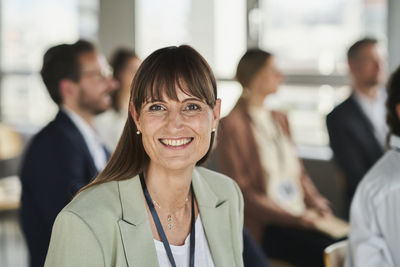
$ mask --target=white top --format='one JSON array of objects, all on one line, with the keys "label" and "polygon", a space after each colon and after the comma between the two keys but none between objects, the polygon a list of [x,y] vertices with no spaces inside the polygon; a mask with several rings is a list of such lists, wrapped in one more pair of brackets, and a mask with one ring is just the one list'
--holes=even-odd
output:
[{"label": "white top", "polygon": [[95,121],[96,129],[98,130],[99,134],[104,141],[107,147],[110,151],[114,151],[117,144],[119,140],[126,122],[128,115],[125,111],[125,108],[123,111],[125,112],[118,112],[111,108],[105,112],[102,113],[96,117]]},{"label": "white top", "polygon": [[250,108],[249,113],[253,122],[251,126],[257,144],[259,149],[261,163],[264,172],[264,176],[267,181],[266,185],[268,197],[276,203],[282,208],[295,215],[303,214],[306,208],[304,201],[304,194],[300,180],[301,174],[301,168],[296,149],[294,144],[283,131],[278,123],[274,120],[270,111],[264,108]]},{"label": "white top", "polygon": [[365,267],[374,266],[384,267],[389,266],[400,266],[400,255],[399,251],[400,243],[400,136],[391,136],[390,141],[391,150],[387,151],[383,157],[376,163],[363,179],[357,189],[351,207],[349,245],[346,261],[346,267],[356,267],[361,266]]},{"label": "white top", "polygon": [[355,91],[355,99],[359,104],[362,110],[372,124],[374,129],[374,134],[382,148],[386,147],[386,137],[388,133],[388,128],[386,122],[386,111],[385,104],[387,97],[386,91],[382,88],[380,88],[377,93],[377,97],[373,100],[364,95],[359,93]]},{"label": "white top", "polygon": [[107,156],[102,142],[100,137],[97,133],[94,128],[93,128],[82,118],[72,110],[64,106],[63,110],[69,117],[73,122],[83,136],[93,160],[97,170],[100,172],[105,166],[107,162]]},{"label": "white top", "polygon": [[[208,244],[202,224],[201,219],[199,214],[195,224],[195,230],[196,234],[195,243],[195,266],[208,267],[214,267],[214,265]],[[177,267],[189,267],[190,247],[190,233],[185,240],[184,245],[178,246],[170,245],[173,256]],[[171,267],[168,257],[162,242],[154,239],[159,265],[161,267]]]}]

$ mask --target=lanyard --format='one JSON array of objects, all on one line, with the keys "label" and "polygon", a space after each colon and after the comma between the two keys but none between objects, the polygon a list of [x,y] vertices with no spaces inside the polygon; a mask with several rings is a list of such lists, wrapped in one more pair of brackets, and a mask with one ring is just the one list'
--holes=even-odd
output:
[{"label": "lanyard", "polygon": [[[168,241],[153,203],[152,199],[149,193],[145,182],[143,173],[140,173],[139,175],[142,187],[145,197],[148,206],[152,215],[154,222],[163,244],[172,267],[176,267],[176,264],[172,254],[172,252]],[[194,193],[192,189],[191,217],[191,221],[190,244],[190,256],[189,267],[194,267],[195,241],[195,221],[194,216],[195,218],[194,211]]]}]

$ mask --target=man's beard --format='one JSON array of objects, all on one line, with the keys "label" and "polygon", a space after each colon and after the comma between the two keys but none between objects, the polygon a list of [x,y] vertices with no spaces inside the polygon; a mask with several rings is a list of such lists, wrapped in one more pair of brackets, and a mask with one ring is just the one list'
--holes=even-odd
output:
[{"label": "man's beard", "polygon": [[85,94],[83,90],[82,91],[81,89],[79,98],[79,102],[78,104],[80,109],[83,110],[87,111],[91,114],[93,115],[97,115],[102,113],[106,111],[109,107],[105,107],[100,104],[99,101],[103,101],[101,100],[96,101],[88,99],[87,95]]},{"label": "man's beard", "polygon": [[366,80],[364,83],[365,87],[372,87],[379,86],[381,83],[379,78],[374,79]]}]

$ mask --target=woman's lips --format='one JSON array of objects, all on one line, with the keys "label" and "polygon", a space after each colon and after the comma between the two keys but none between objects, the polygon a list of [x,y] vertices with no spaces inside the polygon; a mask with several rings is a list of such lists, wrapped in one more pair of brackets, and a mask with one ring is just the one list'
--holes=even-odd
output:
[{"label": "woman's lips", "polygon": [[158,140],[165,146],[172,147],[183,147],[187,145],[192,142],[194,138],[190,137],[188,138],[162,138]]}]

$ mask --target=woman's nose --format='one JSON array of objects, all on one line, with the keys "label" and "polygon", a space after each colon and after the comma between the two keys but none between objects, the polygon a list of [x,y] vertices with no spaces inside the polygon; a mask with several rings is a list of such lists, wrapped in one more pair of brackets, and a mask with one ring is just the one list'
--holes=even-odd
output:
[{"label": "woman's nose", "polygon": [[168,114],[168,126],[171,128],[178,129],[182,127],[182,124],[183,120],[181,112],[178,110],[170,110],[170,112]]}]

